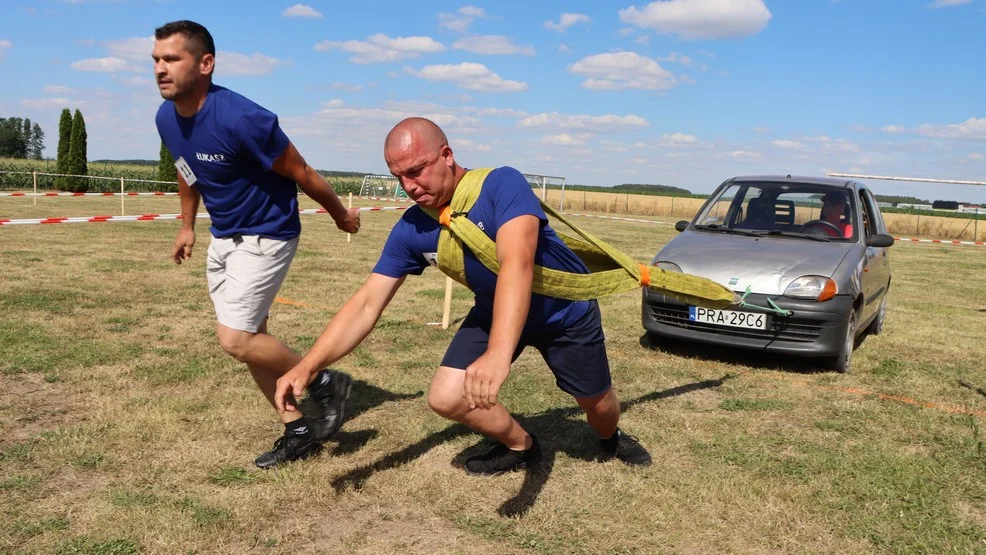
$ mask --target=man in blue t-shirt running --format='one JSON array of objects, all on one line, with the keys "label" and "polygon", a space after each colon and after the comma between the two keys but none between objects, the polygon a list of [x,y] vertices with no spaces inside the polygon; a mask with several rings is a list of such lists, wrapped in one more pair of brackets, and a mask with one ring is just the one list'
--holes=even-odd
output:
[{"label": "man in blue t-shirt running", "polygon": [[[200,198],[210,215],[212,240],[207,253],[207,281],[217,317],[217,336],[222,349],[248,366],[257,385],[273,405],[276,380],[300,362],[300,356],[271,335],[267,331],[267,315],[294,256],[300,232],[296,184],[330,213],[340,230],[357,233],[360,223],[358,209],[346,209],[325,179],[307,164],[279,126],[277,116],[241,95],[212,83],[216,49],[210,32],[200,24],[185,20],[168,23],[156,30],[153,53],[155,77],[163,99],[155,121],[162,141],[176,161],[183,220],[171,254],[176,264],[190,259],[195,239],[194,227]],[[278,411],[286,430],[273,448],[256,459],[257,467],[268,468],[313,454],[339,429],[352,382],[347,374],[322,370],[312,382],[311,396],[314,401],[308,415]]]},{"label": "man in blue t-shirt running", "polygon": [[[636,439],[619,430],[620,405],[612,387],[597,301],[570,301],[532,293],[533,266],[588,274],[587,266],[556,235],[525,177],[512,167],[499,167],[488,174],[476,202],[465,216],[495,241],[499,273],[495,275],[464,248],[465,276],[476,302],[453,339],[431,383],[427,401],[435,412],[500,442],[487,453],[466,460],[465,468],[471,474],[492,475],[536,465],[542,458],[539,440],[524,429],[497,400],[498,392],[508,376],[511,364],[528,345],[540,351],[561,390],[571,394],[586,414],[589,425],[598,433],[603,458],[617,458],[632,466],[650,466],[652,457]],[[276,382],[275,405],[289,415],[297,409],[292,397],[298,398],[319,369],[349,354],[370,332],[408,274],[418,275],[436,260],[440,225],[420,208],[438,209],[450,203],[454,190],[467,171],[457,164],[444,132],[430,120],[411,117],[399,123],[386,137],[384,152],[386,162],[408,196],[418,204],[407,211],[392,230],[374,270],[358,291],[346,301],[303,360]]]}]

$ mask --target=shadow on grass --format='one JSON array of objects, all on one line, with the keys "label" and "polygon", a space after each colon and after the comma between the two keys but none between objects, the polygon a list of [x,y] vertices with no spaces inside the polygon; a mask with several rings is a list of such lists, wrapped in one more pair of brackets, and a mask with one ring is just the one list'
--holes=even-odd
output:
[{"label": "shadow on grass", "polygon": [[[574,407],[556,408],[531,416],[514,415],[522,426],[539,437],[544,458],[539,465],[526,469],[523,482],[517,494],[503,503],[498,510],[499,515],[507,517],[520,517],[527,513],[534,504],[552,472],[558,452],[562,452],[573,458],[588,461],[599,461],[598,439],[593,430],[584,422],[581,409]],[[475,433],[462,424],[454,424],[398,451],[389,454],[372,463],[358,467],[332,480],[332,485],[338,494],[349,489],[360,490],[373,474],[402,466],[420,457],[436,446]],[[726,375],[719,379],[701,381],[647,394],[621,403],[621,410],[625,411],[640,404],[673,397],[700,390],[718,387],[734,376]],[[496,445],[495,440],[484,438],[456,455],[451,462],[454,467],[463,468],[466,460],[472,456],[482,454]]]},{"label": "shadow on grass", "polygon": [[[391,392],[373,385],[363,380],[353,379],[352,384],[351,396],[346,405],[346,420],[350,420],[369,410],[388,402],[400,401],[408,399],[417,399],[424,395],[423,391],[408,394]],[[344,455],[356,452],[378,435],[377,430],[371,429],[352,431],[339,431],[332,441],[338,444],[333,450],[333,455]]]},{"label": "shadow on grass", "polygon": [[986,397],[986,390],[982,387],[976,386],[964,380],[958,380],[958,384],[961,386],[976,392]]},{"label": "shadow on grass", "polygon": [[[825,365],[825,358],[811,358],[764,352],[759,350],[717,346],[703,343],[657,338],[649,334],[644,334],[639,341],[642,347],[682,357],[709,360],[761,369],[766,369],[806,374],[834,372],[834,370]],[[857,341],[857,348],[861,346],[866,336],[862,335]]]}]

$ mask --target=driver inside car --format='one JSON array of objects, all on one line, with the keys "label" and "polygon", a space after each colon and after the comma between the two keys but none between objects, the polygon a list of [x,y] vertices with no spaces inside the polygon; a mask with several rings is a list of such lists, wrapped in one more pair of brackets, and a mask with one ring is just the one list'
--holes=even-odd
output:
[{"label": "driver inside car", "polygon": [[850,238],[853,234],[853,227],[851,221],[846,217],[846,199],[844,194],[835,191],[824,194],[820,220],[829,223],[832,227],[826,226],[822,227],[829,236],[836,237]]}]

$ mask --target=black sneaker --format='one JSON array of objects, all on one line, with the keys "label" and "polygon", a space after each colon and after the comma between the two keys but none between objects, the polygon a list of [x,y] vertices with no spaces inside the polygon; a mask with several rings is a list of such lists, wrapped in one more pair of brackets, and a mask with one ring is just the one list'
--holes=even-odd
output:
[{"label": "black sneaker", "polygon": [[331,438],[338,432],[345,418],[345,405],[350,396],[352,385],[352,377],[344,372],[326,370],[331,373],[331,380],[329,384],[317,390],[310,389],[309,395],[302,407],[302,412],[312,425],[316,441],[322,442]]},{"label": "black sneaker", "polygon": [[286,462],[304,459],[317,453],[321,448],[321,444],[313,438],[311,434],[302,435],[292,434],[286,434],[275,441],[272,450],[264,453],[255,460],[255,464],[258,468],[265,469],[273,468]]},{"label": "black sneaker", "polygon": [[618,428],[616,434],[611,438],[604,440],[600,440],[600,445],[603,452],[603,459],[607,460],[615,457],[630,466],[649,466],[653,463],[651,456],[635,437],[625,433]]},{"label": "black sneaker", "polygon": [[485,454],[472,457],[467,459],[464,466],[468,473],[474,475],[495,476],[503,473],[535,466],[541,462],[542,454],[539,443],[535,435],[531,435],[532,441],[532,446],[526,450],[520,451],[510,449],[505,445],[500,443]]}]

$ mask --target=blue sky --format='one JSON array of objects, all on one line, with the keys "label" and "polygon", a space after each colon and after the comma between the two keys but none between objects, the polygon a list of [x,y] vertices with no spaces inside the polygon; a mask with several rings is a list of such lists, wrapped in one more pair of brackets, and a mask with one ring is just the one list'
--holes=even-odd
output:
[{"label": "blue sky", "polygon": [[[48,137],[46,154],[54,155],[58,119],[62,107],[81,108],[87,122],[90,158],[157,158],[159,142],[152,119],[159,101],[150,58],[154,28],[170,20],[193,19],[210,28],[218,47],[216,82],[244,94],[278,114],[285,130],[312,165],[321,169],[386,172],[381,146],[386,132],[401,118],[420,114],[442,124],[460,163],[468,167],[511,165],[529,173],[564,176],[569,183],[612,185],[626,182],[670,184],[705,194],[732,175],[770,173],[820,175],[829,171],[986,181],[986,0],[722,0],[478,2],[343,2],[335,0],[213,2],[176,0],[5,0],[0,7],[0,116],[28,117],[41,123]],[[986,188],[868,181],[880,193],[986,202]]]}]

